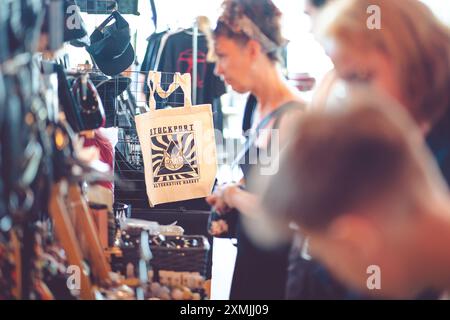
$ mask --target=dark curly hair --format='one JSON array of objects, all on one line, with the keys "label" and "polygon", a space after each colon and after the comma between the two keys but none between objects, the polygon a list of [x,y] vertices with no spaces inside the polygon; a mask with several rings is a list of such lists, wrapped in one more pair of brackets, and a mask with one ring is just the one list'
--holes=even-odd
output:
[{"label": "dark curly hair", "polygon": [[275,44],[279,46],[280,50],[266,53],[271,61],[281,61],[280,52],[282,48],[286,43],[286,39],[281,35],[281,19],[282,13],[274,4],[271,0],[225,0],[222,5],[223,12],[214,31],[214,37],[216,38],[222,36],[232,39],[242,44],[246,44],[250,39],[245,33],[235,31],[229,26],[235,24],[238,19],[244,15],[248,17],[260,30],[263,34]]}]

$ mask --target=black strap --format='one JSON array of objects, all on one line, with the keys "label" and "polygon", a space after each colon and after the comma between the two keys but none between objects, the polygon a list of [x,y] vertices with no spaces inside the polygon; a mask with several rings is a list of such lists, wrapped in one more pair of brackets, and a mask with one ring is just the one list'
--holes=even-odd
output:
[{"label": "black strap", "polygon": [[152,13],[152,18],[154,25],[156,31],[157,28],[157,13],[156,6],[154,0],[150,0],[150,2]]},{"label": "black strap", "polygon": [[252,129],[251,128],[251,124],[254,112],[256,108],[257,104],[257,100],[255,96],[251,94],[248,98],[246,104],[244,114],[242,129],[244,134],[247,134],[248,130]]},{"label": "black strap", "polygon": [[299,103],[295,101],[291,101],[281,106],[264,117],[260,122],[253,133],[249,137],[246,142],[242,151],[238,155],[235,159],[232,164],[232,168],[239,164],[240,161],[244,158],[246,153],[250,150],[251,147],[255,142],[259,135],[260,131],[264,128],[274,119],[279,119],[285,112],[290,110],[299,108]]}]

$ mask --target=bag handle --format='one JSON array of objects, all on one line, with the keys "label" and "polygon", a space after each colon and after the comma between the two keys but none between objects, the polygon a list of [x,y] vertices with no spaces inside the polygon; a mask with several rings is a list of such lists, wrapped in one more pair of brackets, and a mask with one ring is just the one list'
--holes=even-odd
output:
[{"label": "bag handle", "polygon": [[174,74],[173,82],[170,85],[167,91],[163,90],[161,86],[161,80],[162,76],[161,72],[150,71],[148,75],[147,84],[150,89],[150,111],[156,110],[156,100],[154,96],[155,92],[162,98],[166,99],[172,94],[181,86],[184,96],[184,108],[192,108],[191,95],[191,75],[188,73],[183,74],[177,73]]}]

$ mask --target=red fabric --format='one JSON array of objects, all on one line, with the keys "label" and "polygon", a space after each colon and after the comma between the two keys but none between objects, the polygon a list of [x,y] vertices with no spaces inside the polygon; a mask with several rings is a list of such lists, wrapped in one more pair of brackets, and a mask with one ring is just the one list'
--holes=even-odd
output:
[{"label": "red fabric", "polygon": [[[90,147],[94,146],[97,147],[100,153],[100,158],[99,160],[109,165],[112,171],[113,170],[114,152],[111,144],[108,139],[101,134],[97,129],[95,132],[95,137],[91,139],[89,138],[85,138],[84,145],[86,147]],[[113,191],[114,186],[113,182],[104,181],[106,182],[99,182],[98,184]]]}]

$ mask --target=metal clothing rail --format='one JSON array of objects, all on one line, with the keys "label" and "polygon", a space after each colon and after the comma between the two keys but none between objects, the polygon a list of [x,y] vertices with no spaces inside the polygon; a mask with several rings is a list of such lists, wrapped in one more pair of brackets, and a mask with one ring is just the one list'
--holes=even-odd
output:
[{"label": "metal clothing rail", "polygon": [[193,105],[197,105],[197,94],[198,72],[198,43],[199,29],[197,19],[194,23],[193,32],[193,65],[192,86],[192,101]]}]

